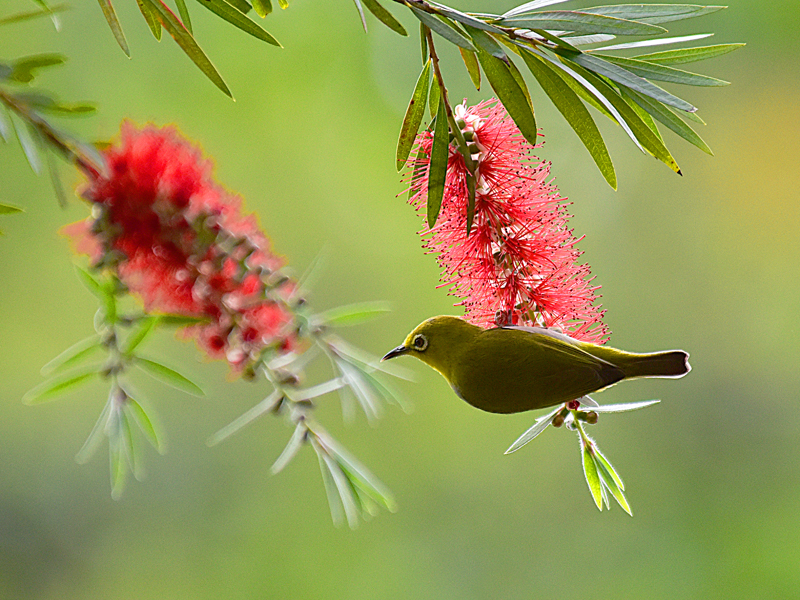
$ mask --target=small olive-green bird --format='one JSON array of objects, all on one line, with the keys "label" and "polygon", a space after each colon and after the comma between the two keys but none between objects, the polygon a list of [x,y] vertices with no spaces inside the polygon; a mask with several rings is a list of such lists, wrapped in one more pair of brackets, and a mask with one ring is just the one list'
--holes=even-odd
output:
[{"label": "small olive-green bird", "polygon": [[437,316],[424,321],[407,336],[404,343],[386,354],[384,360],[407,354],[414,356],[441,373],[458,396],[476,408],[493,413],[513,413],[549,407],[577,399],[610,386],[622,380],[640,377],[681,377],[690,371],[687,352],[680,350],[643,354],[631,353],[604,346],[578,341],[551,329],[513,326],[483,329],[455,316]]}]

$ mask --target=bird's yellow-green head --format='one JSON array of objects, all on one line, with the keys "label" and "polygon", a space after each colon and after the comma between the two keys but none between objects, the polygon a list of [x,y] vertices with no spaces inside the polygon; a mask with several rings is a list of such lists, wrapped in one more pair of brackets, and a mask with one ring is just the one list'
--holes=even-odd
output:
[{"label": "bird's yellow-green head", "polygon": [[449,380],[451,373],[452,367],[458,360],[458,351],[467,348],[476,335],[483,331],[478,327],[460,318],[452,316],[437,316],[426,320],[416,327],[406,338],[403,344],[387,353],[382,360],[386,360],[406,354],[414,356],[438,371]]}]

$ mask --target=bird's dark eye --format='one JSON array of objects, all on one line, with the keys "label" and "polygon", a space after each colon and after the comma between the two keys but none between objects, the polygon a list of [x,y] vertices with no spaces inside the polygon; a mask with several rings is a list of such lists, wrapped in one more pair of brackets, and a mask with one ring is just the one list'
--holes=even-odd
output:
[{"label": "bird's dark eye", "polygon": [[414,337],[413,342],[414,349],[418,351],[424,351],[428,345],[428,340],[423,334],[419,334]]}]

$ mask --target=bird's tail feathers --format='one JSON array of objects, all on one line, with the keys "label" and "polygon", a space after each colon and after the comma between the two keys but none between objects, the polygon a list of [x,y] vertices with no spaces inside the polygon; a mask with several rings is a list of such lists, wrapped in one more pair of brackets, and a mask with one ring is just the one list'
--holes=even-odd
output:
[{"label": "bird's tail feathers", "polygon": [[687,374],[691,369],[688,352],[680,350],[636,355],[626,362],[624,369],[626,378],[647,377],[656,377],[679,378]]}]

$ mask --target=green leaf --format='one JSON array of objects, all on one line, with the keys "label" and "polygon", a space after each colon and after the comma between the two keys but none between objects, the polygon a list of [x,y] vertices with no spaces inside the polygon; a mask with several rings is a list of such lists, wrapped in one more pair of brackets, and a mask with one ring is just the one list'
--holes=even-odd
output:
[{"label": "green leaf", "polygon": [[204,392],[200,387],[184,376],[170,368],[157,362],[137,356],[133,361],[136,366],[150,375],[175,388],[196,396],[205,396]]},{"label": "green leaf", "polygon": [[569,43],[574,47],[579,46],[601,43],[615,39],[616,36],[608,34],[596,34],[592,35],[568,36]]},{"label": "green leaf", "polygon": [[639,35],[657,35],[667,32],[664,28],[646,23],[584,12],[572,11],[544,11],[502,19],[499,24],[507,27],[531,29],[559,30],[590,34]]},{"label": "green leaf", "polygon": [[324,451],[314,438],[311,438],[312,446],[317,454],[321,473],[334,525],[338,527],[342,522],[344,518],[342,503],[330,467],[330,458],[326,456]]},{"label": "green leaf", "polygon": [[161,0],[142,0],[151,8],[156,11],[163,26],[170,34],[183,51],[208,78],[216,86],[229,97],[233,98],[231,92],[213,65],[186,28]]},{"label": "green leaf", "polygon": [[667,107],[647,97],[630,90],[624,90],[624,93],[630,97],[635,103],[682,138],[691,143],[708,154],[714,156],[710,148],[695,131]]},{"label": "green leaf", "polygon": [[600,78],[577,65],[574,65],[575,69],[602,94],[621,116],[620,125],[624,121],[635,136],[637,142],[658,159],[663,162],[675,172],[681,174],[680,169],[669,151],[663,143],[642,120],[638,115],[617,92]]},{"label": "green leaf", "polygon": [[480,90],[481,80],[480,69],[478,61],[475,53],[459,48],[459,50],[471,80],[477,91]]},{"label": "green leaf", "polygon": [[82,362],[103,346],[101,338],[97,335],[93,335],[71,346],[46,364],[41,369],[41,373],[46,376],[73,366]]},{"label": "green leaf", "polygon": [[18,83],[30,83],[34,78],[37,70],[53,66],[57,66],[65,63],[67,58],[62,55],[58,54],[40,54],[16,60],[11,65],[12,71],[7,78]]},{"label": "green leaf", "polygon": [[464,27],[470,36],[475,45],[494,57],[505,62],[509,62],[503,49],[495,39],[482,30],[465,24]]},{"label": "green leaf", "polygon": [[0,204],[0,214],[11,214],[24,212],[23,209],[12,205]]},{"label": "green leaf", "polygon": [[159,315],[152,315],[157,318],[156,327],[188,327],[209,322],[209,319],[205,317],[196,317],[172,314],[157,314]]},{"label": "green leaf", "polygon": [[106,429],[111,409],[113,405],[113,400],[109,399],[106,403],[90,433],[80,450],[76,455],[75,460],[80,464],[85,464],[91,457],[94,453]]},{"label": "green leaf", "polygon": [[[52,185],[59,204],[61,208],[66,208],[67,204],[67,198],[58,171],[58,167],[54,158],[52,152],[45,152],[45,158]],[[37,130],[40,146],[45,147],[45,142],[40,132]]]},{"label": "green leaf", "polygon": [[506,63],[492,56],[478,47],[477,53],[478,59],[491,86],[526,140],[532,145],[537,145],[537,132],[534,114],[523,92]]},{"label": "green leaf", "polygon": [[432,119],[435,118],[438,111],[441,96],[441,92],[438,81],[435,77],[432,80],[430,92],[429,97],[429,108],[430,114]]},{"label": "green leaf", "polygon": [[307,435],[308,429],[303,421],[299,421],[291,437],[283,451],[272,466],[270,470],[273,475],[279,473],[294,457],[307,440]]},{"label": "green leaf", "polygon": [[403,36],[407,36],[408,34],[402,24],[387,10],[375,0],[362,0],[363,3],[374,16],[388,27],[397,33]]},{"label": "green leaf", "polygon": [[252,0],[252,5],[257,15],[262,18],[266,17],[267,15],[271,13],[273,9],[272,5],[271,0]]},{"label": "green leaf", "polygon": [[53,16],[58,13],[68,10],[70,7],[66,4],[60,4],[62,5],[49,6],[42,10],[14,14],[8,17],[0,18],[0,26],[11,24],[37,18],[44,16]]},{"label": "green leaf", "polygon": [[531,109],[531,112],[534,113],[533,102],[526,83],[522,74],[516,65],[513,60],[508,59],[507,64],[510,73],[521,89]]},{"label": "green leaf", "polygon": [[537,9],[556,4],[562,3],[569,0],[533,0],[509,10],[501,16],[504,18],[508,18],[536,10]]},{"label": "green leaf", "polygon": [[628,89],[623,87],[621,90],[621,94],[628,104],[651,131],[663,144],[663,138],[655,122],[650,114],[633,101],[627,93]]},{"label": "green leaf", "polygon": [[743,43],[734,43],[732,44],[723,44],[683,49],[676,49],[641,55],[637,56],[636,59],[661,64],[684,64],[708,59],[726,54],[746,45]]},{"label": "green leaf", "polygon": [[128,336],[125,343],[120,351],[123,356],[132,356],[134,351],[154,330],[158,323],[159,317],[155,316],[147,316],[140,319],[135,328]]},{"label": "green leaf", "polygon": [[420,22],[420,34],[421,56],[423,64],[429,59],[428,46],[427,34],[425,33],[430,30],[423,24],[425,23]]},{"label": "green leaf", "polygon": [[81,283],[96,297],[100,300],[105,302],[108,298],[108,294],[105,288],[87,271],[79,266],[75,265],[75,270]]},{"label": "green leaf", "polygon": [[492,33],[503,35],[505,34],[500,29],[473,16],[436,2],[431,1],[428,3],[437,8],[437,12],[445,16],[466,26]]},{"label": "green leaf", "polygon": [[[532,32],[542,38],[553,42],[557,46],[569,50],[573,52],[580,53],[581,51],[563,38],[555,35],[547,30],[541,29],[536,29]],[[613,38],[615,36],[609,36]]]},{"label": "green leaf", "polygon": [[260,416],[276,408],[283,399],[282,395],[278,390],[274,390],[270,395],[229,424],[222,428],[208,439],[206,443],[210,446],[214,446],[227,438]]},{"label": "green leaf", "polygon": [[428,178],[427,217],[428,228],[433,229],[439,214],[444,193],[449,155],[449,129],[444,101],[440,95],[436,119]]},{"label": "green leaf", "polygon": [[524,432],[504,453],[509,454],[518,450],[541,434],[551,423],[556,414],[562,411],[563,406],[559,406],[546,415],[537,418],[533,426]]},{"label": "green leaf", "polygon": [[396,154],[396,167],[399,172],[407,161],[423,118],[428,94],[431,65],[430,58],[425,64],[418,78],[401,127]]},{"label": "green leaf", "polygon": [[288,5],[288,0],[278,0],[278,1],[280,8],[284,10],[288,8],[289,4]]},{"label": "green leaf", "polygon": [[282,47],[280,43],[271,35],[249,18],[223,0],[198,0],[199,3],[231,24],[254,37],[277,47]]},{"label": "green leaf", "polygon": [[661,401],[656,399],[654,400],[642,401],[638,402],[606,405],[601,405],[592,409],[594,412],[601,413],[611,413],[626,412],[636,410],[657,404]]},{"label": "green leaf", "polygon": [[596,505],[602,512],[602,494],[601,485],[596,465],[592,456],[591,447],[582,441],[582,454],[584,474],[589,488]]},{"label": "green leaf", "polygon": [[648,79],[695,86],[710,87],[717,87],[729,85],[729,82],[711,77],[640,60],[606,55],[595,55],[600,56],[605,60],[618,65],[635,74]]},{"label": "green leaf", "polygon": [[182,21],[189,33],[193,33],[190,15],[187,8],[184,0],[175,0],[176,6],[177,6],[181,21]]},{"label": "green leaf", "polygon": [[123,407],[126,411],[135,421],[147,439],[154,448],[161,453],[163,449],[158,437],[156,430],[151,420],[141,405],[132,397],[128,396]]},{"label": "green leaf", "polygon": [[693,35],[665,38],[659,38],[619,44],[603,47],[596,50],[604,51],[611,50],[628,49],[653,46],[667,45],[689,41],[693,41],[706,38],[714,34],[695,34]]},{"label": "green leaf", "polygon": [[10,142],[12,125],[10,119],[4,104],[0,103],[0,135],[5,143]]},{"label": "green leaf", "polygon": [[316,315],[313,320],[321,324],[325,324],[331,326],[346,326],[358,324],[372,319],[390,311],[390,305],[386,302],[363,302],[335,308]]},{"label": "green leaf", "polygon": [[367,32],[367,26],[364,12],[360,0],[354,0],[355,5],[359,13],[362,24],[363,27],[365,32]]},{"label": "green leaf", "polygon": [[412,6],[409,6],[415,16],[426,26],[436,33],[457,46],[470,51],[475,51],[474,47],[466,37],[450,25],[435,17]]},{"label": "green leaf", "polygon": [[617,190],[617,180],[613,164],[602,136],[590,114],[577,95],[561,78],[550,64],[528,51],[522,51],[522,58],[544,91],[581,140],[591,156],[604,178],[613,189]]},{"label": "green leaf", "polygon": [[603,6],[581,9],[583,12],[632,20],[655,24],[676,21],[710,14],[726,7],[723,6],[707,6],[672,4],[620,4],[622,5]]},{"label": "green leaf", "polygon": [[136,0],[140,10],[154,37],[160,42],[162,30],[159,14],[153,7],[144,0]]},{"label": "green leaf", "polygon": [[[121,497],[126,483],[127,475],[126,463],[123,457],[124,449],[122,445],[121,423],[117,422],[115,428],[111,428],[117,432],[109,436],[110,472],[112,487],[111,498],[117,500]],[[112,413],[112,422],[120,420],[120,412]]]},{"label": "green leaf", "polygon": [[110,0],[98,0],[100,7],[117,42],[125,54],[130,58],[130,53],[128,45],[114,8]]},{"label": "green leaf", "polygon": [[381,414],[380,396],[370,384],[370,382],[364,378],[362,372],[352,364],[339,358],[336,363],[342,375],[342,379],[355,395],[369,422],[374,422]]},{"label": "green leaf", "polygon": [[600,454],[599,450],[595,447],[593,457],[596,467],[602,483],[611,493],[617,501],[620,506],[632,517],[632,512],[629,504],[623,492],[624,488],[620,479],[608,461]]},{"label": "green leaf", "polygon": [[687,112],[693,112],[698,110],[689,103],[673,95],[659,87],[625,69],[594,55],[584,53],[576,54],[564,54],[567,59],[593,72],[604,76],[624,86],[632,89],[663,103]]},{"label": "green leaf", "polygon": [[29,123],[22,122],[12,116],[11,120],[18,139],[28,162],[31,168],[37,175],[41,174],[42,168],[41,158],[39,154],[40,149],[35,140],[35,131]]},{"label": "green leaf", "polygon": [[72,391],[94,379],[99,378],[100,372],[97,367],[92,367],[90,370],[84,369],[77,373],[65,378],[49,380],[28,391],[22,399],[25,404],[32,405],[38,404],[52,400],[62,395]]}]

